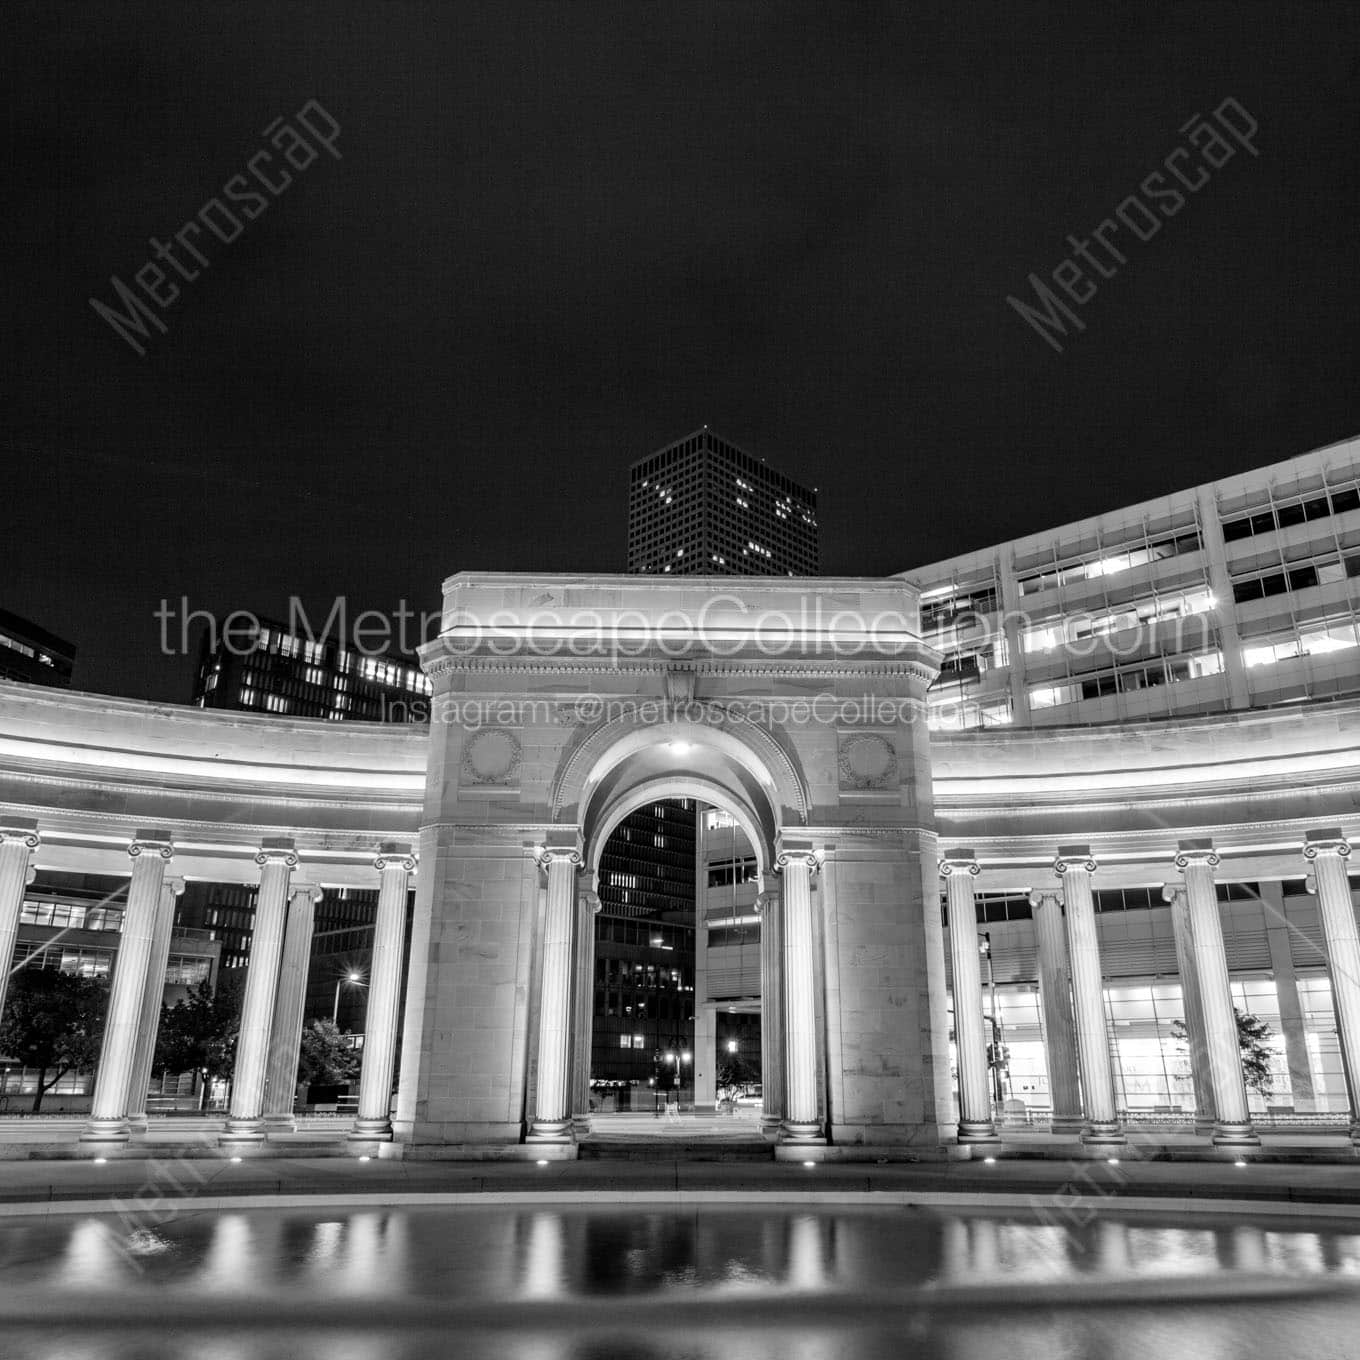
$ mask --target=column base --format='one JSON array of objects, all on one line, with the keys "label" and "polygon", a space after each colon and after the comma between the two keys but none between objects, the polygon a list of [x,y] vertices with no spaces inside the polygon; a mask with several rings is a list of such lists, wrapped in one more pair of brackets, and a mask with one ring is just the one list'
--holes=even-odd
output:
[{"label": "column base", "polygon": [[230,1117],[223,1132],[219,1137],[220,1144],[227,1146],[238,1144],[257,1145],[265,1140],[265,1125],[262,1117],[248,1118]]},{"label": "column base", "polygon": [[1250,1122],[1232,1123],[1220,1121],[1214,1125],[1212,1140],[1213,1146],[1232,1147],[1260,1146],[1260,1140]]},{"label": "column base", "polygon": [[1216,1124],[1215,1118],[1208,1116],[1196,1115],[1194,1122],[1194,1130],[1197,1136],[1208,1137],[1214,1133]]},{"label": "column base", "polygon": [[573,1124],[570,1118],[555,1120],[533,1120],[525,1139],[526,1143],[569,1143],[573,1141]]},{"label": "column base", "polygon": [[1050,1121],[1050,1131],[1055,1134],[1070,1135],[1080,1135],[1084,1128],[1084,1118],[1079,1115],[1053,1115]]},{"label": "column base", "polygon": [[1353,1122],[1350,1128],[1350,1139],[1353,1144],[1360,1148],[1360,1122]]},{"label": "column base", "polygon": [[1126,1142],[1126,1135],[1117,1121],[1089,1121],[1083,1128],[1080,1141],[1086,1146],[1123,1146]]},{"label": "column base", "polygon": [[825,1141],[824,1127],[816,1121],[802,1121],[785,1119],[780,1126],[779,1142],[788,1143],[821,1143]]},{"label": "column base", "polygon": [[149,1129],[149,1120],[145,1113],[128,1115],[127,1122],[129,1131],[134,1134],[146,1134]]},{"label": "column base", "polygon": [[591,1118],[588,1114],[574,1116],[571,1122],[573,1135],[575,1139],[579,1141],[589,1136],[592,1127]]},{"label": "column base", "polygon": [[92,1118],[87,1124],[79,1139],[82,1144],[94,1144],[117,1145],[125,1144],[129,1141],[130,1131],[127,1120],[121,1116],[117,1118]]},{"label": "column base", "polygon": [[390,1120],[385,1118],[356,1118],[353,1127],[346,1137],[350,1141],[375,1141],[390,1142],[393,1138],[393,1130]]},{"label": "column base", "polygon": [[292,1133],[297,1131],[296,1118],[291,1114],[265,1114],[263,1121],[264,1129],[267,1134]]},{"label": "column base", "polygon": [[961,1120],[957,1127],[957,1142],[963,1144],[999,1142],[1000,1138],[992,1121]]}]

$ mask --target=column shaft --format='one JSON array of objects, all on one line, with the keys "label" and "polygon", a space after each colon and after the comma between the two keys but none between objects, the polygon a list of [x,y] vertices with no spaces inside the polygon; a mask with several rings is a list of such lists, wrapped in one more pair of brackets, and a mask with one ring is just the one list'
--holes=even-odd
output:
[{"label": "column shaft", "polygon": [[972,880],[981,870],[971,850],[958,849],[945,852],[939,867],[945,882],[953,984],[954,1026],[960,1113],[957,1137],[960,1142],[994,1141],[997,1137],[993,1117],[992,1095],[987,1054],[988,1040],[981,985],[976,909]]},{"label": "column shaft", "polygon": [[147,1124],[146,1105],[149,1086],[153,1071],[154,1056],[164,998],[165,979],[177,900],[184,887],[183,878],[165,878],[150,951],[138,1030],[136,1052],[129,1080],[127,1109],[130,1127],[144,1130]]},{"label": "column shaft", "polygon": [[366,1016],[358,1111],[351,1138],[390,1140],[392,1136],[391,1103],[400,996],[403,947],[410,875],[416,863],[409,846],[392,844],[383,846],[374,864],[381,874]]},{"label": "column shaft", "polygon": [[1352,1141],[1360,1145],[1360,941],[1346,864],[1351,848],[1337,828],[1307,833],[1304,855],[1311,860],[1339,1032],[1350,1106]]},{"label": "column shaft", "polygon": [[32,852],[40,843],[36,822],[8,820],[0,828],[0,1015],[3,1014],[4,1003],[13,962],[17,932],[25,890],[33,875],[31,860]]},{"label": "column shaft", "polygon": [[594,990],[595,924],[601,905],[597,893],[592,889],[578,888],[572,993],[572,1111],[574,1127],[580,1136],[586,1136],[590,1127],[590,1080],[592,1056],[592,1025]]},{"label": "column shaft", "polygon": [[161,904],[167,862],[174,852],[168,831],[140,831],[128,849],[133,863],[122,932],[116,957],[89,1123],[81,1139],[90,1143],[126,1142],[129,1131],[127,1120],[129,1087],[136,1054],[138,1032],[158,912]]},{"label": "column shaft", "polygon": [[783,905],[786,1069],[785,1108],[782,1136],[790,1141],[819,1141],[823,1134],[819,1113],[816,1086],[817,1074],[814,933],[810,882],[818,861],[810,849],[781,848],[778,859],[783,872]]},{"label": "column shaft", "polygon": [[1212,1132],[1216,1117],[1212,1070],[1201,996],[1192,922],[1186,888],[1179,884],[1168,884],[1163,886],[1163,899],[1169,903],[1182,996],[1195,1106],[1195,1126],[1198,1133]]},{"label": "column shaft", "polygon": [[1055,1132],[1079,1132],[1082,1126],[1082,1110],[1075,1027],[1073,1017],[1066,937],[1060,894],[1056,891],[1035,891],[1030,898],[1036,930],[1041,1016],[1052,1107],[1052,1127]]},{"label": "column shaft", "polygon": [[783,1031],[784,1003],[782,930],[783,923],[780,892],[769,888],[758,895],[756,912],[760,915],[761,982],[761,1043],[762,1131],[768,1134],[778,1132],[784,1117],[784,1075],[785,1065]]},{"label": "column shaft", "polygon": [[1213,1142],[1222,1145],[1254,1145],[1259,1143],[1250,1121],[1241,1061],[1241,1053],[1215,888],[1214,869],[1219,861],[1210,840],[1182,840],[1175,860],[1184,877],[1193,944],[1194,970],[1198,981],[1215,1111]]},{"label": "column shaft", "polygon": [[295,1130],[294,1109],[316,904],[322,896],[321,890],[314,884],[293,884],[291,889],[271,1025],[263,1110],[267,1126],[281,1132]]},{"label": "column shaft", "polygon": [[225,1139],[230,1142],[258,1142],[264,1137],[263,1108],[275,1001],[282,950],[290,877],[298,858],[289,840],[268,841],[255,860],[261,867],[231,1093],[230,1112]]},{"label": "column shaft", "polygon": [[1121,1143],[1125,1140],[1117,1119],[1111,1063],[1106,1031],[1102,973],[1090,877],[1097,867],[1088,846],[1060,846],[1055,869],[1062,881],[1072,992],[1085,1120],[1082,1136],[1084,1142],[1100,1144]]},{"label": "column shaft", "polygon": [[1285,1046],[1293,1108],[1298,1113],[1314,1113],[1315,1103],[1311,1061],[1307,1045],[1306,1028],[1291,948],[1292,934],[1285,907],[1282,883],[1277,880],[1260,883],[1260,896],[1266,915],[1267,937],[1280,1014],[1280,1024]]},{"label": "column shaft", "polygon": [[542,955],[535,1113],[529,1137],[532,1141],[570,1141],[572,1126],[568,1085],[572,1024],[571,1008],[574,922],[577,872],[582,858],[578,846],[548,848],[540,859],[548,874]]}]

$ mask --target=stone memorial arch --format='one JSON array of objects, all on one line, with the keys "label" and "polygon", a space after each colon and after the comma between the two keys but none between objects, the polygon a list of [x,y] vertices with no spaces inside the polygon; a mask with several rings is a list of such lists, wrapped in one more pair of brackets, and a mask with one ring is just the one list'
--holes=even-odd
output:
[{"label": "stone memorial arch", "polygon": [[952,1121],[942,932],[924,696],[939,658],[919,640],[915,594],[903,582],[828,579],[597,577],[460,574],[446,582],[441,637],[421,652],[435,691],[395,1131],[410,1156],[569,1156],[587,1125],[597,874],[601,851],[611,832],[636,807],[661,798],[688,797],[727,811],[743,830],[758,861],[766,1121],[789,1156],[825,1156],[817,1148],[937,1147]]}]

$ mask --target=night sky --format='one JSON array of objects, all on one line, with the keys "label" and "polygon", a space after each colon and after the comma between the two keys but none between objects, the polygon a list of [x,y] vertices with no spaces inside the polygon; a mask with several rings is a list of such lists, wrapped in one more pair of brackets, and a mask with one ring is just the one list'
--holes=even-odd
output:
[{"label": "night sky", "polygon": [[[37,4],[6,4],[6,334],[0,604],[77,643],[79,688],[187,702],[192,660],[158,655],[160,600],[283,613],[292,594],[323,614],[338,595],[359,609],[436,608],[442,579],[457,570],[623,571],[629,462],[703,424],[819,489],[825,573],[883,574],[1294,455],[1360,432],[1355,329],[1360,310],[1360,8],[1354,5],[972,6],[607,3]],[[1241,150],[1146,243],[1118,236],[1128,259],[1078,313],[1086,328],[1053,351],[1004,301],[1056,266],[1185,139],[1180,126],[1231,96],[1258,121],[1257,158]],[[339,160],[321,153],[229,244],[202,238],[205,267],[162,312],[140,358],[94,311],[188,220],[314,99],[340,123]]]}]

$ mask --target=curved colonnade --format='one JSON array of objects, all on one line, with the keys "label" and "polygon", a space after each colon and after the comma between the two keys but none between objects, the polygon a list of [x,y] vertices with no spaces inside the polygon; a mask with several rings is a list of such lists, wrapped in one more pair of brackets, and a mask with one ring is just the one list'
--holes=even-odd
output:
[{"label": "curved colonnade", "polygon": [[[268,1136],[271,1090],[292,1089],[313,907],[329,887],[380,890],[355,1147],[392,1138],[389,1117],[407,895],[419,858],[449,830],[434,811],[449,777],[425,730],[211,712],[0,684],[0,948],[13,943],[25,887],[36,868],[130,877],[128,900],[85,1145],[93,1149],[125,1142],[140,1120],[176,890],[183,879],[256,885],[259,896],[225,1144],[247,1146]],[[948,904],[956,1011],[960,1141],[995,1140],[983,1030],[974,901],[976,891],[1031,892],[1056,1127],[1078,1129],[1091,1144],[1121,1141],[1101,1001],[1102,974],[1091,886],[1161,886],[1172,909],[1201,1118],[1218,1144],[1252,1144],[1214,883],[1310,877],[1318,899],[1356,1132],[1355,1093],[1360,1086],[1360,952],[1345,865],[1360,798],[1360,703],[1346,701],[1130,726],[936,734],[928,742],[934,817],[922,844],[935,846]],[[558,786],[538,792],[561,820],[498,849],[539,873],[543,926],[532,1034],[520,1034],[526,1102],[520,1139],[562,1142],[582,1113],[590,981],[569,941],[589,927],[593,893],[575,886],[584,859],[591,874],[606,829],[640,800],[678,784],[649,765],[660,745],[684,743],[685,727],[665,722],[579,743]],[[725,805],[748,826],[766,889],[780,879],[778,1032],[784,1136],[813,1141],[836,1123],[826,1097],[827,1059],[813,1051],[815,1033],[829,1025],[828,976],[812,958],[824,945],[813,881],[826,857],[793,742],[781,742],[783,787],[760,789],[759,770],[708,782],[699,767],[680,782],[694,794]],[[453,1037],[425,986],[434,896],[418,897],[397,1120],[399,1140],[419,1126],[421,1054]],[[931,973],[932,1032],[946,1032],[942,975]],[[938,1088],[940,1045],[929,1056]]]}]

